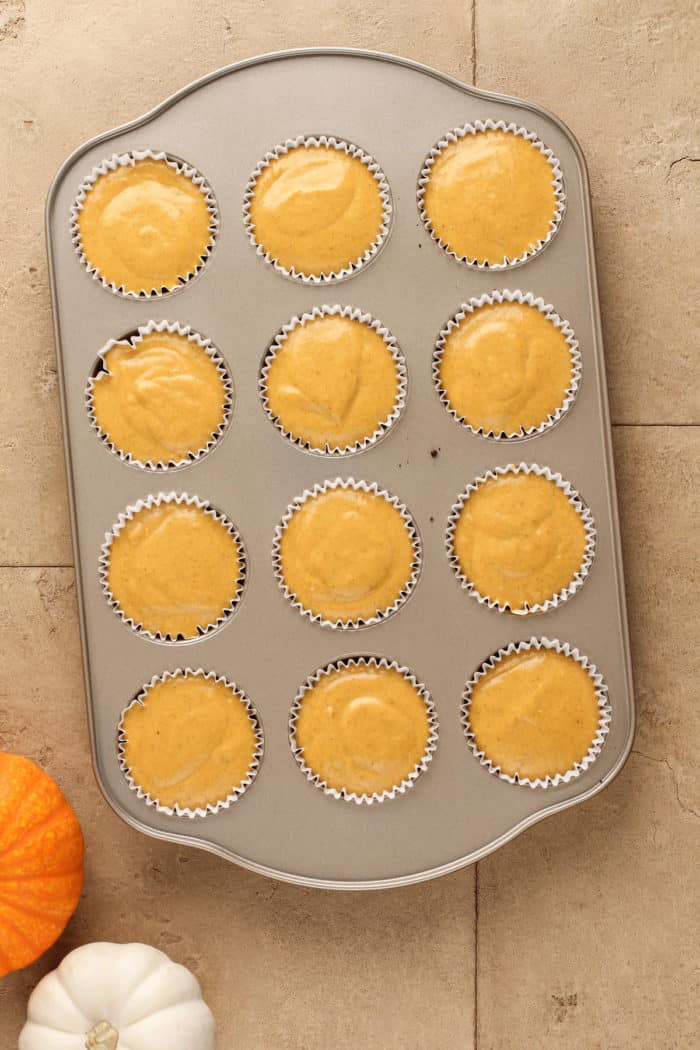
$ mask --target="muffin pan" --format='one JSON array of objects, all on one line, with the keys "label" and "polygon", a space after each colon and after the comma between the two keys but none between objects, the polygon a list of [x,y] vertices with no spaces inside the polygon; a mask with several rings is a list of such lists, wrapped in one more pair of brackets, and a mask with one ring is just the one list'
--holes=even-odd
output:
[{"label": "muffin pan", "polygon": [[[49,193],[46,218],[92,755],[97,779],[110,804],[132,826],[157,837],[208,849],[253,870],[299,884],[348,889],[396,886],[435,877],[476,861],[538,820],[594,795],[612,780],[628,757],[634,726],[632,686],[587,176],[579,146],[557,119],[528,103],[481,91],[407,60],[365,52],[325,48],[264,56],[221,70],[186,88],[144,117],[80,146],[62,166]],[[520,461],[545,466],[568,481],[589,508],[596,526],[596,553],[584,588],[556,608],[519,618],[473,602],[456,579],[445,551],[449,512],[469,484],[487,471]],[[361,629],[339,630],[312,622],[286,601],[274,576],[274,530],[295,498],[340,475],[388,490],[410,509],[422,544],[421,575],[409,600],[391,617]],[[346,460],[315,455],[282,439],[263,407],[258,381],[266,351],[284,323],[323,306],[349,306],[380,320],[395,337],[409,373],[406,406],[385,439]],[[581,381],[575,402],[555,427],[518,442],[484,438],[457,424],[441,402],[433,380],[433,355],[440,332],[464,303],[504,288],[539,297],[571,325],[581,354]],[[339,284],[285,281],[251,245],[244,223],[244,199],[251,174],[274,146],[300,136],[330,136],[358,145],[381,166],[390,188],[394,220],[379,258]],[[247,554],[247,586],[237,611],[220,629],[188,643],[165,645],[123,627],[104,596],[100,580],[100,548],[125,508],[173,490],[203,499],[235,522]],[[490,775],[470,751],[461,722],[464,687],[492,653],[533,636],[557,639],[586,655],[606,680],[611,713],[607,735],[598,757],[571,781],[532,790]],[[416,189],[426,155],[452,128],[498,120],[526,128],[550,148],[562,167],[566,212],[552,243],[516,269],[480,270],[457,263],[435,244],[420,219]],[[322,666],[357,656],[395,661],[426,686],[435,705],[440,730],[431,763],[409,793],[371,806],[346,805],[316,789],[299,770],[289,740],[290,712],[301,687]],[[214,196],[220,221],[215,248],[199,274],[175,294],[142,300],[111,294],[81,266],[71,236],[71,210],[85,177],[107,158],[134,150],[162,151],[201,172]],[[201,668],[237,683],[255,707],[264,731],[264,754],[257,779],[232,809],[192,819],[158,812],[131,789],[118,763],[117,728],[123,710],[153,677],[184,667]],[[231,422],[210,453],[191,464],[164,473],[122,463],[93,432],[85,402],[86,387],[100,348],[150,322],[165,320],[205,333],[222,354],[236,393]]]}]

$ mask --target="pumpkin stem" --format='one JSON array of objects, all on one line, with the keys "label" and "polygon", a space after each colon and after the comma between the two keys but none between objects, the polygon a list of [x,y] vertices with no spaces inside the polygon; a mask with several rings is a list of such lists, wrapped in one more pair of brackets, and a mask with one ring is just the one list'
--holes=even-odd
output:
[{"label": "pumpkin stem", "polygon": [[118,1045],[119,1033],[107,1021],[101,1021],[87,1034],[85,1046],[87,1050],[117,1050]]}]

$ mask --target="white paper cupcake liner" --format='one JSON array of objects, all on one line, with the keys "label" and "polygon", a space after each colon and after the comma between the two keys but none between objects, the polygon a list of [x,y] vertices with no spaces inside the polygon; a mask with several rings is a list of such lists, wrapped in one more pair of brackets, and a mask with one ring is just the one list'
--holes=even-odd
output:
[{"label": "white paper cupcake liner", "polygon": [[[96,165],[81,184],[75,201],[70,210],[70,232],[75,251],[80,261],[92,278],[114,294],[125,298],[142,299],[159,298],[181,289],[202,271],[214,248],[219,231],[220,221],[216,201],[212,190],[202,174],[190,165],[164,152],[146,149],[130,151],[122,154],[115,154]],[[170,287],[130,290],[106,279],[95,265],[91,263],[84,250],[79,227],[79,218],[86,199],[99,177],[119,167],[135,166],[136,162],[145,159],[163,161],[176,171],[191,180],[201,190],[209,212],[209,241],[197,264],[174,285]]]},{"label": "white paper cupcake liner", "polygon": [[[118,517],[117,521],[105,535],[105,540],[100,549],[99,566],[99,577],[103,592],[111,608],[123,623],[142,637],[163,644],[181,646],[198,642],[223,627],[237,610],[243,599],[248,576],[246,551],[241,537],[236,527],[227,517],[201,498],[183,493],[170,492],[166,494],[151,495],[129,506]],[[190,638],[175,638],[171,635],[147,630],[132,618],[127,616],[110,590],[109,581],[110,558],[112,543],[122,530],[141,510],[153,508],[165,503],[197,507],[222,525],[235,541],[240,563],[239,575],[236,581],[237,592],[214,623],[200,626],[198,636]]]},{"label": "white paper cupcake liner", "polygon": [[[250,241],[257,253],[282,276],[308,285],[320,285],[343,280],[353,276],[375,259],[388,239],[393,216],[391,193],[387,179],[378,163],[360,147],[341,139],[325,135],[314,136],[300,135],[295,138],[286,140],[266,153],[249,178],[244,195],[243,212],[245,228]],[[379,234],[364,254],[341,269],[320,274],[309,274],[285,267],[258,242],[251,216],[251,204],[257,180],[261,173],[275,160],[297,147],[322,147],[339,150],[361,161],[373,175],[379,188],[383,212]]]},{"label": "white paper cupcake liner", "polygon": [[[502,290],[484,294],[469,300],[449,320],[439,334],[433,356],[433,380],[441,402],[455,421],[477,436],[508,442],[522,440],[544,433],[555,425],[573,405],[581,382],[582,358],[578,342],[569,323],[558,315],[551,304],[546,304],[541,297],[536,298],[529,292]],[[440,367],[447,339],[452,332],[458,328],[467,315],[486,305],[500,304],[504,302],[514,302],[536,308],[557,328],[562,332],[568,346],[571,359],[571,379],[560,406],[537,426],[521,427],[513,433],[497,432],[474,426],[451,406],[447,393],[442,385],[440,374]]]},{"label": "white paper cupcake liner", "polygon": [[[356,656],[336,660],[319,669],[307,678],[295,696],[290,713],[289,736],[292,752],[301,770],[312,784],[334,799],[369,805],[391,800],[405,793],[428,767],[437,747],[439,724],[434,704],[427,689],[409,669],[383,657]],[[336,670],[369,666],[374,669],[395,670],[404,676],[417,691],[425,704],[430,726],[430,731],[425,751],[420,761],[402,782],[389,790],[359,795],[355,792],[329,787],[326,781],[306,765],[303,752],[296,739],[296,724],[305,695],[323,678]]]},{"label": "white paper cupcake liner", "polygon": [[[257,711],[245,693],[236,685],[212,671],[207,672],[200,668],[194,670],[187,667],[153,676],[149,682],[144,685],[135,698],[123,709],[118,725],[117,748],[119,765],[131,790],[148,805],[154,807],[158,812],[173,816],[193,818],[206,816],[227,809],[241,797],[251,785],[258,774],[262,760],[264,747],[264,739],[262,727]],[[166,806],[135,782],[125,758],[127,738],[123,722],[128,711],[137,704],[143,706],[151,689],[157,684],[167,680],[187,677],[196,676],[224,685],[238,697],[244,705],[253,726],[256,742],[253,757],[245,777],[226,797],[215,804],[209,804],[204,808],[199,807],[193,808],[176,804],[172,806]]]},{"label": "white paper cupcake liner", "polygon": [[[150,321],[119,339],[110,339],[99,352],[97,366],[88,382],[85,394],[86,406],[91,427],[106,447],[124,463],[141,468],[160,472],[178,469],[196,462],[213,449],[219,442],[229,425],[233,408],[234,391],[229,371],[221,355],[212,342],[187,326],[176,322]],[[141,461],[130,453],[118,448],[100,426],[95,413],[93,394],[99,374],[110,373],[104,357],[114,346],[127,344],[134,348],[147,336],[154,332],[165,332],[182,336],[199,346],[213,362],[222,380],[224,392],[223,417],[217,429],[212,434],[206,445],[178,460]]]},{"label": "white paper cupcake liner", "polygon": [[[449,256],[460,263],[481,270],[498,270],[509,269],[524,263],[538,254],[550,243],[560,226],[566,208],[566,197],[561,167],[552,150],[545,146],[535,133],[517,125],[500,120],[488,119],[484,121],[478,120],[447,132],[431,149],[419,174],[417,200],[420,217],[432,240]],[[430,177],[432,168],[438,156],[447,146],[468,135],[474,135],[488,130],[499,130],[517,135],[527,140],[545,156],[551,167],[556,204],[555,213],[549,224],[549,229],[545,237],[537,242],[536,247],[512,259],[505,255],[501,262],[493,263],[458,254],[445,243],[434,230],[425,209],[425,190]]]},{"label": "white paper cupcake liner", "polygon": [[[481,604],[491,609],[516,615],[527,615],[544,612],[554,609],[574,595],[583,584],[589,573],[595,553],[596,531],[592,514],[577,491],[559,474],[551,471],[547,466],[522,463],[489,469],[470,483],[453,506],[449,516],[446,537],[446,545],[449,562],[457,578],[464,590]],[[584,526],[586,538],[582,563],[571,582],[559,592],[542,602],[513,610],[508,603],[502,603],[480,593],[462,571],[454,546],[454,535],[461,511],[469,497],[485,482],[507,474],[532,474],[544,477],[555,484],[565,495],[578,514]]]},{"label": "white paper cupcake liner", "polygon": [[[532,637],[529,641],[512,642],[489,657],[476,671],[465,687],[461,712],[461,720],[469,747],[473,754],[488,771],[511,784],[533,788],[547,788],[569,783],[590,767],[600,753],[610,727],[611,715],[607,686],[597,668],[576,648],[567,643],[549,639]],[[553,650],[577,661],[588,673],[594,683],[600,717],[597,731],[585,756],[565,773],[533,779],[507,774],[482,751],[478,750],[470,721],[470,709],[473,690],[480,679],[497,665],[504,657],[532,649],[539,650],[544,649]]]},{"label": "white paper cupcake liner", "polygon": [[[339,458],[349,456],[364,451],[382,440],[398,420],[405,406],[408,380],[405,361],[395,338],[381,322],[353,307],[336,305],[323,305],[299,316],[295,316],[281,328],[272,341],[265,355],[260,373],[259,388],[262,403],[266,414],[280,434],[301,450],[314,455]],[[328,316],[345,317],[368,326],[381,336],[393,359],[398,381],[397,395],[392,411],[376,428],[371,435],[351,445],[332,446],[327,443],[323,449],[312,447],[309,442],[295,436],[285,428],[270,407],[267,392],[267,379],[272,362],[292,331],[315,319]]]},{"label": "white paper cupcake liner", "polygon": [[[422,545],[414,519],[405,505],[395,496],[376,484],[361,480],[336,478],[322,483],[316,483],[312,489],[307,489],[290,504],[275,531],[272,552],[274,574],[282,594],[300,614],[324,628],[339,629],[359,629],[372,626],[384,621],[399,610],[412,595],[419,578],[422,564]],[[383,498],[399,511],[412,542],[413,556],[410,575],[406,584],[392,604],[371,617],[332,621],[306,608],[301,601],[286,585],[282,566],[281,543],[283,535],[293,515],[310,499],[338,488],[374,494]]]}]

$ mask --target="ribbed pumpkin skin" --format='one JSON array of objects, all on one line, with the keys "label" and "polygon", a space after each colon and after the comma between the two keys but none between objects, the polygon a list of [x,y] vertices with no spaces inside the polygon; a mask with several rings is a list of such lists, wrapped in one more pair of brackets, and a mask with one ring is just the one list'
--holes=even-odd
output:
[{"label": "ribbed pumpkin skin", "polygon": [[55,782],[32,761],[19,755],[0,752],[0,977],[29,965],[41,956],[59,937],[78,904],[83,882],[83,839],[78,819]]}]

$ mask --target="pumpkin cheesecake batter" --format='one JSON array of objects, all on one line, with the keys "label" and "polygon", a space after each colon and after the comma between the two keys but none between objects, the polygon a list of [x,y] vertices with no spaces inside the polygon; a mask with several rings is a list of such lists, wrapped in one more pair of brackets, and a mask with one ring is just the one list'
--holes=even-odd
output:
[{"label": "pumpkin cheesecake batter", "polygon": [[561,407],[573,379],[573,366],[570,348],[562,331],[536,307],[516,302],[485,304],[468,313],[446,337],[439,364],[439,382],[453,412],[472,427],[490,434],[514,436],[543,423]]},{"label": "pumpkin cheesecake batter", "polygon": [[302,700],[295,727],[296,745],[303,750],[303,762],[330,788],[360,795],[390,791],[407,779],[425,755],[431,733],[431,727],[424,699],[404,674],[394,668],[353,665],[334,669],[311,687]]},{"label": "pumpkin cheesecake batter", "polygon": [[399,391],[399,375],[390,348],[379,333],[368,324],[345,316],[325,315],[298,324],[272,352],[264,385],[269,410],[278,423],[291,437],[319,450],[339,448],[348,449],[370,438],[394,411]]},{"label": "pumpkin cheesecake batter", "polygon": [[102,433],[120,452],[128,454],[141,463],[178,463],[199,452],[215,437],[225,418],[226,391],[223,377],[212,359],[200,345],[177,332],[155,331],[144,335],[134,343],[119,342],[102,355],[104,369],[95,378],[92,385],[92,409],[96,422]]},{"label": "pumpkin cheesecake batter", "polygon": [[539,242],[546,238],[558,210],[552,165],[538,147],[519,135],[501,130],[487,130],[462,136],[439,152],[432,165],[424,193],[423,206],[430,228],[447,249],[459,256],[481,264],[498,265],[536,250]]},{"label": "pumpkin cheesecake batter", "polygon": [[150,687],[141,703],[134,703],[126,711],[122,724],[125,739],[123,761],[136,785],[162,806],[173,807],[202,808],[223,801],[242,785],[254,760],[257,744],[254,722],[241,695],[222,681],[189,672],[157,682]]},{"label": "pumpkin cheesecake batter", "polygon": [[532,779],[566,773],[585,757],[598,731],[600,715],[594,682],[585,668],[575,659],[553,650],[532,650],[507,654],[473,686],[468,716],[477,749],[506,775]]},{"label": "pumpkin cheesecake batter", "polygon": [[255,240],[277,265],[300,274],[319,276],[334,274],[359,261],[379,241],[383,219],[383,206],[379,184],[364,162],[341,149],[312,145],[300,145],[272,160],[256,178],[250,208],[250,220],[254,227]]},{"label": "pumpkin cheesecake batter", "polygon": [[481,595],[517,611],[542,603],[570,585],[583,562],[587,538],[584,522],[565,494],[554,482],[536,474],[510,473],[485,480],[466,500],[457,521],[453,544],[461,572]]},{"label": "pumpkin cheesecake batter", "polygon": [[87,193],[78,217],[78,228],[83,251],[88,261],[106,281],[131,292],[159,292],[176,287],[195,271],[211,242],[210,213],[204,193],[193,181],[165,161],[146,158],[100,175]]},{"label": "pumpkin cheesecake batter", "polygon": [[314,616],[345,624],[377,617],[391,607],[410,586],[415,552],[412,537],[399,510],[383,496],[370,492],[336,487],[312,496],[295,510],[282,532],[280,547],[281,574],[287,589],[302,606]]},{"label": "pumpkin cheesecake batter", "polygon": [[222,522],[198,506],[166,502],[137,511],[112,540],[107,573],[107,586],[123,615],[145,630],[173,639],[198,637],[207,627],[215,624],[239,595],[242,588],[243,563],[238,542]]}]

